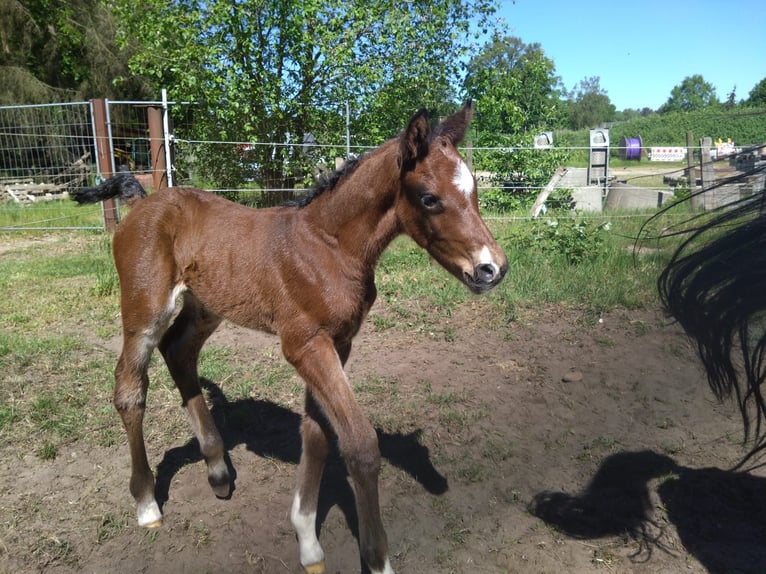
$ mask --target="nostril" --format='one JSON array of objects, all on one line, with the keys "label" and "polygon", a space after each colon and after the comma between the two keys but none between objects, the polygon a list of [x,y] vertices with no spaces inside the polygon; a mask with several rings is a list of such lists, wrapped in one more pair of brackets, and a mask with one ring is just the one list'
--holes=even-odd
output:
[{"label": "nostril", "polygon": [[496,270],[494,265],[487,263],[483,263],[476,266],[475,270],[476,280],[480,282],[487,283],[492,282],[495,278],[496,274]]}]

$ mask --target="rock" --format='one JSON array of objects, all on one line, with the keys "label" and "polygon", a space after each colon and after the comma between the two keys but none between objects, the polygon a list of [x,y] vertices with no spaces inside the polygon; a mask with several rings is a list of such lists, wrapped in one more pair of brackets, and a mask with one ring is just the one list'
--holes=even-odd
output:
[{"label": "rock", "polygon": [[575,382],[579,382],[583,380],[583,375],[581,371],[572,370],[567,373],[562,377],[562,381],[568,383]]}]

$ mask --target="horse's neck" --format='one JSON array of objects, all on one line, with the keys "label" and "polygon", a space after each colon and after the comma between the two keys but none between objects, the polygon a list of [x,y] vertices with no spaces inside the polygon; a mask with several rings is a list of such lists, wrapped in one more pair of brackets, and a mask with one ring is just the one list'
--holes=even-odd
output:
[{"label": "horse's neck", "polygon": [[328,190],[303,209],[309,210],[312,224],[320,228],[323,233],[336,238],[343,253],[367,265],[375,265],[382,252],[401,231],[395,211],[395,205],[400,184],[399,170],[396,159],[396,148],[389,142],[360,162],[356,169],[337,184],[334,189]]}]

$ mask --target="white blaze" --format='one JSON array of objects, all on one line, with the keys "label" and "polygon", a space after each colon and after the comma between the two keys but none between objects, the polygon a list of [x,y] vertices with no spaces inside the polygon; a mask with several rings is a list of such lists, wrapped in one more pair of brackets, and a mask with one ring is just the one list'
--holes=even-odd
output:
[{"label": "white blaze", "polygon": [[458,189],[468,198],[470,198],[473,192],[474,186],[474,179],[466,163],[461,158],[458,163],[453,180],[453,182]]},{"label": "white blaze", "polygon": [[497,274],[499,271],[499,267],[493,258],[488,247],[484,246],[481,251],[479,255],[479,264],[487,264],[491,265],[494,269]]}]

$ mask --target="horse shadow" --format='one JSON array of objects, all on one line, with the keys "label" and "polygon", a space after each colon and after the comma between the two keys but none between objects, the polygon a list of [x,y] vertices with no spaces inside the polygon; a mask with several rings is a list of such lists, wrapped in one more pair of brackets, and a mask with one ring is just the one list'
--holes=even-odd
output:
[{"label": "horse shadow", "polygon": [[[209,379],[201,379],[201,387],[209,393],[212,415],[223,439],[226,452],[241,444],[256,455],[297,465],[301,455],[300,415],[273,402],[248,398],[229,401],[219,387]],[[391,464],[409,474],[430,494],[441,495],[448,490],[448,481],[431,463],[428,448],[419,443],[419,430],[409,434],[389,433],[376,428],[381,455]],[[317,530],[319,531],[332,506],[339,507],[353,535],[358,539],[358,520],[353,492],[343,460],[335,447],[328,457],[323,475],[317,512]],[[185,445],[168,449],[157,467],[155,495],[160,508],[168,501],[171,480],[183,467],[203,460],[197,439],[192,437]],[[232,495],[236,487],[236,470],[227,453],[226,459],[232,481]]]},{"label": "horse shadow", "polygon": [[560,492],[541,492],[534,497],[529,508],[531,513],[568,536],[580,539],[594,539],[609,536],[627,536],[639,542],[639,549],[630,559],[637,561],[648,561],[655,547],[672,554],[672,549],[663,544],[664,519],[653,519],[654,510],[650,495],[649,482],[658,478],[656,490],[666,512],[668,522],[673,524],[683,545],[711,574],[756,573],[766,572],[766,546],[762,543],[766,537],[766,479],[743,472],[727,471],[714,468],[691,469],[677,464],[672,458],[650,451],[618,453],[607,458],[584,490],[577,495]]}]

